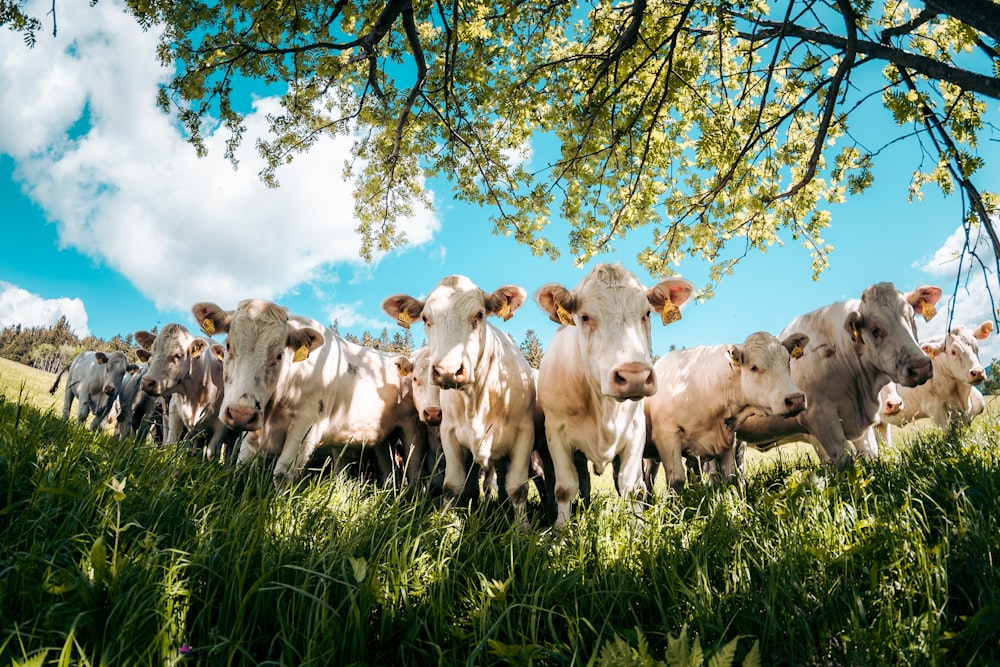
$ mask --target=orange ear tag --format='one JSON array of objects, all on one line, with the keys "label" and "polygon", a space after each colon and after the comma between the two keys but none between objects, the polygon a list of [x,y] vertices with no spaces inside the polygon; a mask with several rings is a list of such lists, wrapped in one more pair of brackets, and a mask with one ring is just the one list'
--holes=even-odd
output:
[{"label": "orange ear tag", "polygon": [[926,302],[922,298],[920,302],[921,309],[921,313],[925,320],[928,321],[932,319],[936,314],[936,309],[934,305]]},{"label": "orange ear tag", "polygon": [[201,324],[202,330],[207,334],[212,336],[215,332],[215,328],[213,320],[209,318],[205,318]]},{"label": "orange ear tag", "polygon": [[308,357],[309,353],[309,348],[303,342],[296,350],[293,357],[292,362],[299,362],[303,361]]},{"label": "orange ear tag", "polygon": [[682,318],[680,308],[672,302],[668,301],[664,305],[661,314],[662,322],[664,326],[668,325],[681,319]]},{"label": "orange ear tag", "polygon": [[864,344],[860,331],[857,327],[852,327],[852,336],[854,340],[857,344]]},{"label": "orange ear tag", "polygon": [[565,325],[576,326],[572,316],[561,304],[556,304],[556,313],[561,323]]},{"label": "orange ear tag", "polygon": [[404,328],[409,329],[413,319],[406,311],[401,311],[397,318],[398,323]]},{"label": "orange ear tag", "polygon": [[507,300],[497,313],[497,316],[503,319],[505,322],[512,318],[513,313]]},{"label": "orange ear tag", "polygon": [[407,377],[410,373],[409,371],[404,368],[398,368],[400,377]]},{"label": "orange ear tag", "polygon": [[792,359],[798,359],[802,357],[804,353],[802,347],[797,344],[793,346],[793,347],[790,353]]}]

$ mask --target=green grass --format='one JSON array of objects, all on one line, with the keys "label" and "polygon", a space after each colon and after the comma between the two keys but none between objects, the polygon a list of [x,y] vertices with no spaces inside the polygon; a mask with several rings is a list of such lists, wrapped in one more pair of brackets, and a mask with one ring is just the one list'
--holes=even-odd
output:
[{"label": "green grass", "polygon": [[[562,535],[554,535],[539,520],[541,508],[531,505],[534,528],[522,531],[502,507],[440,509],[426,499],[374,488],[341,478],[312,477],[287,494],[276,494],[265,466],[223,467],[176,449],[96,434],[5,393],[0,399],[0,663],[111,665],[179,664],[342,665],[654,664],[671,650],[669,664],[700,664],[699,647],[720,660],[773,665],[980,665],[1000,662],[1000,446],[1000,422],[991,415],[970,429],[948,435],[916,430],[876,463],[837,473],[801,456],[778,456],[753,467],[743,495],[735,488],[707,489],[693,480],[679,499],[658,501],[638,519],[610,492],[602,489]],[[678,645],[695,652],[695,659],[683,663]]]}]

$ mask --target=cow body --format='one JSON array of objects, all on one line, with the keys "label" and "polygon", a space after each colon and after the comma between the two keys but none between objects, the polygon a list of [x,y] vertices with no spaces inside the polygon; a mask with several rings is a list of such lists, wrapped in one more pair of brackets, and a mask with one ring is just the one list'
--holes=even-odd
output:
[{"label": "cow body", "polygon": [[141,387],[141,381],[148,369],[148,361],[151,355],[144,349],[140,348],[136,352],[137,357],[141,362],[133,373],[124,378],[121,391],[117,396],[118,412],[115,429],[115,435],[119,437],[129,437],[137,434],[143,421],[155,413],[157,398],[144,392]]},{"label": "cow body", "polygon": [[165,444],[179,443],[183,437],[193,438],[202,433],[206,435],[205,457],[210,458],[217,456],[222,442],[229,433],[219,414],[224,394],[212,377],[222,373],[222,362],[209,351],[216,342],[210,338],[193,336],[182,324],[170,323],[157,335],[144,331],[135,332],[136,341],[151,355],[140,387],[145,394],[156,397],[169,397]]},{"label": "cow body", "polygon": [[698,347],[668,352],[655,363],[658,391],[644,400],[647,423],[647,453],[651,444],[664,468],[668,485],[677,492],[683,486],[686,479],[684,457],[697,457],[701,460],[721,460],[733,450],[736,424],[749,414],[798,415],[806,406],[806,396],[792,381],[790,367],[793,355],[800,356],[808,343],[808,336],[795,333],[781,341],[766,332],[751,333],[741,345],[732,344]]},{"label": "cow body", "polygon": [[932,358],[934,374],[926,383],[915,387],[893,386],[900,400],[898,407],[890,392],[883,393],[880,426],[884,440],[889,441],[889,425],[904,425],[922,417],[930,417],[942,432],[954,425],[968,425],[975,416],[982,412],[983,402],[975,386],[985,381],[985,370],[978,357],[978,342],[986,339],[992,331],[992,323],[986,321],[974,330],[962,325],[954,327],[946,334],[929,339],[921,345],[921,349]]},{"label": "cow body", "polygon": [[77,355],[70,364],[61,370],[50,390],[51,395],[55,393],[63,374],[68,373],[64,398],[63,419],[68,420],[74,399],[78,401],[77,418],[83,423],[92,412],[93,416],[90,428],[96,431],[108,415],[118,395],[121,391],[125,374],[134,372],[138,366],[129,362],[126,354],[121,351],[115,351],[110,353],[87,351]]},{"label": "cow body", "polygon": [[575,452],[582,452],[600,475],[608,464],[619,458],[617,485],[622,496],[638,498],[644,490],[641,475],[646,429],[641,399],[657,392],[652,360],[649,313],[675,310],[689,299],[694,285],[683,279],[668,279],[647,290],[632,274],[619,265],[599,264],[571,291],[558,284],[547,284],[537,291],[535,299],[552,320],[564,325],[556,331],[539,367],[538,390],[548,448],[554,469],[553,492],[556,504],[555,528],[561,527],[570,517],[571,505],[580,490],[579,474],[573,460]]},{"label": "cow body", "polygon": [[346,341],[311,319],[289,314],[287,309],[263,300],[244,300],[231,312],[210,303],[198,303],[191,309],[197,321],[214,332],[227,333],[223,371],[225,389],[220,416],[229,427],[248,432],[241,444],[237,461],[243,462],[260,455],[277,455],[273,473],[275,484],[280,490],[296,479],[319,447],[332,450],[338,469],[365,448],[374,450],[381,479],[386,482],[393,480],[395,443],[398,438],[407,450],[407,480],[417,480],[426,445],[410,392],[405,388],[393,355]]},{"label": "cow body", "polygon": [[526,502],[530,460],[534,437],[535,386],[531,368],[509,336],[492,325],[487,319],[488,315],[511,316],[525,302],[526,294],[522,288],[510,284],[487,294],[465,276],[450,276],[443,279],[423,302],[405,294],[388,297],[383,303],[383,311],[403,323],[423,320],[427,337],[431,382],[440,388],[441,419],[440,432],[446,467],[443,491],[448,498],[463,495],[469,476],[466,454],[489,475],[502,458],[509,462],[505,482],[505,491],[517,510],[523,514]]},{"label": "cow body", "polygon": [[877,422],[880,407],[879,392],[890,380],[904,386],[916,386],[927,381],[933,373],[930,359],[920,348],[915,339],[914,313],[929,316],[942,293],[939,287],[921,287],[906,295],[900,294],[891,283],[879,283],[864,290],[861,298],[832,304],[794,319],[778,337],[783,338],[791,332],[801,332],[809,337],[810,346],[792,367],[792,379],[809,397],[807,408],[795,417],[752,415],[738,425],[738,437],[754,446],[770,445],[795,434],[806,434],[823,462],[846,466],[852,459],[852,450],[860,457],[878,457],[878,448],[870,427]]}]

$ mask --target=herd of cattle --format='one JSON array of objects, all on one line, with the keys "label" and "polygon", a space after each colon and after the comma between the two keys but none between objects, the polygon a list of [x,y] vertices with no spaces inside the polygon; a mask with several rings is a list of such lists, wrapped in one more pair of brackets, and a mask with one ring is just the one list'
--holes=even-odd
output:
[{"label": "herd of cattle", "polygon": [[[383,310],[404,328],[421,321],[428,343],[408,357],[353,344],[319,323],[266,300],[246,300],[230,311],[211,303],[196,303],[191,311],[205,335],[193,335],[182,324],[167,324],[158,335],[136,331],[138,365],[130,364],[125,353],[82,352],[56,377],[53,394],[66,371],[64,419],[76,398],[81,422],[94,412],[92,427],[98,429],[116,401],[118,434],[129,435],[160,398],[168,398],[164,441],[171,444],[202,432],[207,456],[214,457],[226,443],[238,445],[238,463],[260,456],[276,457],[272,474],[279,489],[294,481],[317,454],[329,454],[338,470],[364,460],[382,482],[404,481],[467,500],[478,494],[481,475],[523,515],[532,479],[556,528],[568,521],[576,497],[589,495],[589,465],[599,474],[612,463],[618,492],[639,504],[661,464],[671,489],[682,487],[690,465],[715,480],[742,474],[744,446],[764,448],[790,440],[808,439],[823,462],[844,466],[856,457],[875,457],[890,428],[927,415],[942,429],[969,421],[985,407],[976,385],[986,378],[977,347],[993,330],[988,321],[974,330],[957,325],[943,336],[918,343],[914,316],[932,317],[942,289],[923,286],[905,295],[888,282],[870,286],[858,298],[829,305],[795,318],[777,337],[760,331],[737,343],[670,351],[653,364],[650,329],[654,313],[668,325],[694,292],[691,282],[673,277],[648,288],[619,264],[600,264],[573,289],[554,283],[538,288],[534,300],[559,326],[536,373],[510,337],[487,320],[490,315],[507,321],[528,299],[524,288],[511,284],[486,293],[465,276],[447,276],[422,300],[402,293],[384,299]],[[210,337],[226,334],[224,345]]]}]

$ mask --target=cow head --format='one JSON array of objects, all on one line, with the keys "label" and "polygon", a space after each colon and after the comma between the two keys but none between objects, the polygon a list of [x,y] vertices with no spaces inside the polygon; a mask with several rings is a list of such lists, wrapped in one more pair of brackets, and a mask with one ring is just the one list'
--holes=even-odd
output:
[{"label": "cow head", "polygon": [[789,364],[802,354],[809,340],[807,335],[799,333],[790,335],[781,341],[765,331],[749,335],[742,345],[729,344],[724,348],[729,362],[739,373],[741,388],[744,396],[751,401],[753,406],[765,410],[769,413],[786,416],[794,416],[806,408],[806,396],[792,380]]},{"label": "cow head", "polygon": [[102,393],[108,397],[114,397],[121,391],[125,373],[134,373],[139,367],[129,362],[125,352],[117,350],[111,353],[95,352],[95,359],[100,368],[102,383]]},{"label": "cow head", "polygon": [[164,326],[159,336],[143,330],[135,332],[135,339],[149,355],[149,366],[141,382],[142,391],[154,396],[164,396],[174,393],[191,374],[192,361],[202,355],[210,345],[206,340],[193,336],[183,325],[171,323]]},{"label": "cow head", "polygon": [[890,417],[903,411],[905,406],[902,398],[897,389],[897,385],[893,382],[889,382],[879,391],[880,411],[880,415]]},{"label": "cow head", "polygon": [[321,347],[325,341],[323,335],[315,328],[290,321],[287,309],[270,302],[261,300],[243,300],[234,311],[225,311],[213,303],[201,302],[192,307],[193,314],[206,334],[223,333],[227,334],[222,372],[224,396],[219,415],[225,424],[236,430],[251,431],[261,428],[265,417],[264,410],[275,394],[281,379],[293,364],[306,362],[312,352]]},{"label": "cow head", "polygon": [[916,341],[914,314],[921,314],[929,319],[934,307],[941,295],[941,288],[924,286],[904,295],[896,290],[892,283],[884,282],[868,287],[863,293],[857,309],[849,312],[844,326],[851,337],[855,351],[862,359],[865,365],[889,376],[892,381],[907,387],[913,387],[924,383],[932,376],[933,370],[930,358],[921,350]]},{"label": "cow head", "polygon": [[593,268],[573,291],[554,283],[545,285],[536,292],[536,301],[554,322],[578,327],[577,341],[580,357],[587,366],[586,374],[602,394],[620,401],[637,400],[656,393],[656,379],[652,364],[650,312],[661,314],[674,312],[690,298],[694,287],[689,281],[679,278],[667,279],[648,289],[644,288],[635,276],[620,265],[600,264]]},{"label": "cow head", "polygon": [[493,314],[508,319],[527,300],[524,288],[513,285],[501,287],[491,293],[486,293],[465,276],[454,275],[444,278],[423,302],[406,295],[397,295],[386,298],[382,305],[384,311],[398,321],[408,326],[410,322],[420,320],[424,323],[430,358],[430,378],[432,383],[443,389],[459,389],[476,384],[476,373],[486,346],[486,338],[489,325],[485,319]]},{"label": "cow head", "polygon": [[430,426],[437,426],[441,424],[442,415],[440,399],[440,387],[430,382],[430,363],[429,348],[421,347],[409,357],[400,357],[395,361],[401,376],[409,377],[411,381],[413,401],[418,412],[420,420]]},{"label": "cow head", "polygon": [[986,377],[984,368],[979,359],[978,342],[987,339],[993,329],[992,322],[983,322],[975,331],[961,325],[955,327],[942,337],[934,338],[922,344],[921,348],[933,361],[934,373],[957,381],[975,385],[982,383]]}]

